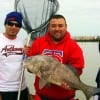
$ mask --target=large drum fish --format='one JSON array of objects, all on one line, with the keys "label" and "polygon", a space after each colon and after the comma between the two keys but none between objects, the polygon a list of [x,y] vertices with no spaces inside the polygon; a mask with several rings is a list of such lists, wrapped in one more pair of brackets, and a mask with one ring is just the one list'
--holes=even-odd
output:
[{"label": "large drum fish", "polygon": [[26,67],[27,68],[29,72],[33,73],[39,77],[40,77],[40,80],[39,87],[42,88],[48,84],[51,83],[56,85],[61,86],[62,83],[67,83],[72,89],[79,90],[83,91],[83,92],[85,95],[87,100],[89,100],[91,96],[96,94],[100,92],[100,88],[95,88],[97,87],[90,86],[84,83],[80,80],[79,75],[78,75],[76,70],[73,66],[69,65],[66,65],[62,64],[56,60],[52,57],[44,55],[35,55],[37,56],[32,56],[27,58],[24,62],[24,67]]}]

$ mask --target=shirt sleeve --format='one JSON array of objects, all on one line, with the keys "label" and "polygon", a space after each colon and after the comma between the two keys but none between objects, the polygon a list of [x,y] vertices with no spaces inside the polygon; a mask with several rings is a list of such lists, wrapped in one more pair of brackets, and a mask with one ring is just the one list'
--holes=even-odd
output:
[{"label": "shirt sleeve", "polygon": [[70,46],[72,46],[72,49],[70,51],[69,64],[70,64],[75,67],[79,75],[81,75],[83,71],[84,65],[84,58],[82,49],[81,49],[77,43],[74,43]]}]

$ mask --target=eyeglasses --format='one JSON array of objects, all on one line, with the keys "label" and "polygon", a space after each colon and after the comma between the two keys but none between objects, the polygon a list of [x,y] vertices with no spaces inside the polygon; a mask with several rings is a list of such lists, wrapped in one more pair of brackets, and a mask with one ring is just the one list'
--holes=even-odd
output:
[{"label": "eyeglasses", "polygon": [[22,26],[22,25],[18,23],[14,23],[10,21],[9,20],[6,24],[9,26],[14,26],[14,24],[16,28],[17,27],[21,28]]}]

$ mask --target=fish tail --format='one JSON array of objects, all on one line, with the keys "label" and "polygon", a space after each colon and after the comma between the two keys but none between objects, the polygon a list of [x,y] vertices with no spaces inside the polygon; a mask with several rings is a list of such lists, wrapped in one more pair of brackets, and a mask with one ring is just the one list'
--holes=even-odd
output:
[{"label": "fish tail", "polygon": [[100,94],[100,88],[96,88],[96,86],[93,90],[93,95],[97,95]]},{"label": "fish tail", "polygon": [[83,88],[84,89],[82,89],[86,97],[86,100],[88,100],[92,97],[90,96],[93,96],[100,93],[100,88],[95,87],[86,85],[85,83]]}]

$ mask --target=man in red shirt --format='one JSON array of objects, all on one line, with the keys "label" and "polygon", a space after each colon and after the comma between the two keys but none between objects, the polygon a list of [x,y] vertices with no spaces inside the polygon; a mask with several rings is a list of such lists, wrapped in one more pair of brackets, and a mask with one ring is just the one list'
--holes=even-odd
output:
[{"label": "man in red shirt", "polygon": [[[67,30],[67,24],[65,18],[61,15],[54,15],[50,20],[48,28],[48,32],[43,36],[38,38],[33,42],[27,55],[29,56],[45,54],[46,55],[51,56],[58,60],[60,62],[64,64],[70,64],[75,67],[79,75],[81,75],[84,67],[84,60],[83,53],[81,49],[77,43],[70,37],[70,33]],[[34,85],[36,90],[36,96],[35,100],[74,100],[75,92],[75,90],[69,88],[69,86],[65,86],[69,89],[63,89],[62,87],[57,86],[53,84],[48,88],[49,87],[44,87],[43,89],[39,89],[39,77],[36,77]]]}]

